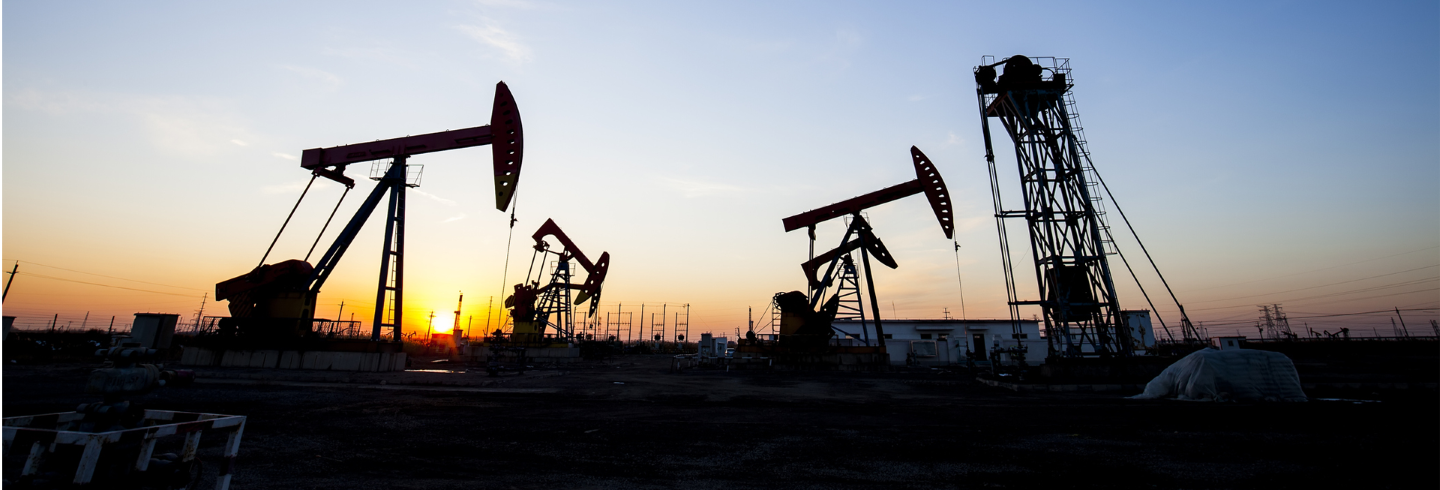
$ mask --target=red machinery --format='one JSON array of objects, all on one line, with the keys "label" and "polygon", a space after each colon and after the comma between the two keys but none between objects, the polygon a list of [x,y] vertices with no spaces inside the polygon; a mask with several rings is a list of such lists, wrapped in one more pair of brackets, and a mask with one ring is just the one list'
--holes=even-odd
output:
[{"label": "red machinery", "polygon": [[[809,295],[795,291],[777,294],[774,300],[781,313],[779,332],[782,338],[805,339],[819,343],[830,339],[840,297],[837,293],[822,303],[826,290],[834,280],[836,271],[852,251],[859,250],[863,261],[877,339],[884,338],[870,265],[870,256],[892,269],[899,266],[859,212],[865,209],[920,193],[926,195],[946,237],[953,238],[954,227],[948,191],[938,171],[930,160],[918,148],[911,146],[911,154],[917,176],[914,180],[783,219],[786,232],[806,227],[810,233],[812,258],[802,265],[809,283]],[[840,216],[850,216],[850,224],[838,248],[813,257],[815,225]],[[862,336],[868,344],[868,332],[864,327],[862,311]],[[826,264],[825,273],[817,278],[819,267]]]},{"label": "red machinery", "polygon": [[237,336],[263,342],[311,336],[317,294],[353,240],[385,195],[389,194],[385,236],[371,340],[380,340],[382,326],[392,327],[393,339],[398,342],[402,337],[405,189],[419,185],[409,181],[412,170],[407,162],[410,157],[421,154],[486,145],[492,148],[496,209],[507,210],[517,188],[523,154],[523,135],[520,116],[513,97],[504,82],[498,82],[489,125],[334,147],[303,150],[301,166],[312,171],[312,185],[315,177],[324,177],[345,185],[348,192],[356,182],[343,174],[346,166],[361,162],[392,159],[382,176],[371,178],[379,182],[334,242],[313,267],[307,260],[288,260],[269,265],[263,264],[271,250],[253,271],[216,284],[216,300],[230,300],[231,318],[221,321],[221,337]]},{"label": "red machinery", "polygon": [[[608,252],[602,252],[598,261],[592,263],[552,219],[548,219],[532,237],[535,241],[535,255],[542,258],[550,254],[557,255],[557,263],[548,284],[542,287],[540,281],[546,272],[543,259],[540,271],[534,271],[534,258],[525,283],[514,285],[514,294],[506,299],[505,306],[511,308],[514,325],[511,340],[517,342],[534,343],[543,341],[547,327],[553,326],[556,340],[566,340],[576,337],[571,328],[570,290],[579,289],[572,303],[577,305],[591,300],[588,316],[594,316],[598,310],[602,285],[608,271],[610,257]],[[573,259],[586,271],[586,279],[582,285],[571,284],[569,262]],[[544,238],[553,236],[564,248],[560,251],[553,250]],[[556,320],[552,323],[549,318],[556,315]],[[535,278],[530,280],[532,272]]]}]

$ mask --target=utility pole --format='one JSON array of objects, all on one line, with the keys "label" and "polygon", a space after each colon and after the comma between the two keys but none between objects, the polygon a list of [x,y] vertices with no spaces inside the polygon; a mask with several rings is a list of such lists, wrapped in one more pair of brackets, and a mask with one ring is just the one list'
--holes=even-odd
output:
[{"label": "utility pole", "polygon": [[427,342],[430,341],[431,335],[433,328],[434,311],[432,310],[429,315],[429,322],[427,325],[427,336],[426,338]]},{"label": "utility pole", "polygon": [[494,296],[492,295],[489,299],[487,303],[487,307],[486,312],[487,312],[486,323],[486,330],[485,335],[488,336],[492,333],[489,331],[491,314],[493,310],[493,302]]},{"label": "utility pole", "polygon": [[[453,324],[452,329],[452,336],[454,336],[458,333],[459,327],[459,318],[463,309],[462,307],[463,303],[463,290],[459,294],[459,299],[457,302],[457,308],[454,313],[455,315]],[[468,325],[467,328],[468,331]]]},{"label": "utility pole", "polygon": [[17,260],[11,272],[10,271],[10,276],[6,283],[3,293],[0,293],[0,302],[3,302],[4,297],[8,295],[8,291],[18,270],[18,265],[19,261]]},{"label": "utility pole", "polygon": [[1408,328],[1405,324],[1403,317],[1397,307],[1395,307],[1396,314],[1400,321],[1400,325],[1404,336],[1408,338],[1409,336],[1408,332]]},{"label": "utility pole", "polygon": [[195,329],[198,332],[200,329],[200,324],[203,319],[203,313],[206,303],[208,299],[208,292],[202,296],[202,302],[196,316]]}]

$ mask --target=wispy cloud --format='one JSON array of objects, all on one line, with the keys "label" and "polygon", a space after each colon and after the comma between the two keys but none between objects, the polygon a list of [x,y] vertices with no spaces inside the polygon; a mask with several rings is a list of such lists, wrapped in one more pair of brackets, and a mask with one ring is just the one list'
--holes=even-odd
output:
[{"label": "wispy cloud", "polygon": [[912,95],[907,98],[908,101],[912,102],[916,102],[921,101],[927,98],[926,96],[916,94],[918,95]]},{"label": "wispy cloud", "polygon": [[22,89],[7,97],[7,106],[57,116],[92,113],[121,114],[139,120],[137,126],[155,147],[163,152],[190,157],[211,156],[233,145],[245,145],[246,140],[254,140],[254,136],[246,127],[228,102],[211,98],[172,96],[168,97],[97,93],[78,91],[48,91]]},{"label": "wispy cloud", "polygon": [[416,66],[417,54],[409,53],[387,45],[373,45],[371,46],[354,46],[338,48],[326,47],[321,50],[322,54],[356,60],[384,63],[401,67],[412,68]]},{"label": "wispy cloud", "polygon": [[444,220],[440,223],[448,223],[457,221],[465,219],[467,215],[463,213],[456,216],[451,217]]},{"label": "wispy cloud", "polygon": [[305,181],[297,181],[280,184],[269,185],[261,187],[261,192],[265,194],[291,194],[298,193],[306,188],[307,182]]},{"label": "wispy cloud", "polygon": [[500,51],[503,57],[513,62],[521,63],[531,60],[531,49],[520,41],[517,35],[512,32],[501,27],[494,20],[484,17],[480,17],[481,25],[458,25],[456,28],[478,42]]},{"label": "wispy cloud", "polygon": [[680,192],[683,197],[690,198],[704,197],[722,195],[733,195],[751,192],[748,188],[727,184],[666,177],[660,177],[661,184]]},{"label": "wispy cloud", "polygon": [[413,189],[410,191],[415,193],[428,198],[449,206],[453,206],[458,205],[456,201],[440,197],[430,193],[417,189]]},{"label": "wispy cloud", "polygon": [[241,146],[248,146],[248,143],[238,139],[231,139],[230,142],[236,145]]},{"label": "wispy cloud", "polygon": [[962,138],[953,131],[950,131],[946,140],[944,146],[962,145],[967,141],[963,138]]},{"label": "wispy cloud", "polygon": [[278,152],[274,152],[272,155],[279,158],[294,161],[298,161],[298,157],[291,155],[283,153]]},{"label": "wispy cloud", "polygon": [[524,0],[475,0],[475,3],[487,7],[511,8],[528,9],[533,9],[540,6],[536,3]]},{"label": "wispy cloud", "polygon": [[337,76],[328,72],[315,68],[290,65],[282,65],[279,67],[299,75],[304,79],[319,83],[324,90],[333,90],[341,84],[342,80]]},{"label": "wispy cloud", "polygon": [[848,57],[857,49],[864,44],[864,38],[857,30],[847,27],[841,27],[836,29],[829,49],[819,57],[819,61],[833,63],[842,69],[847,69],[852,65]]}]

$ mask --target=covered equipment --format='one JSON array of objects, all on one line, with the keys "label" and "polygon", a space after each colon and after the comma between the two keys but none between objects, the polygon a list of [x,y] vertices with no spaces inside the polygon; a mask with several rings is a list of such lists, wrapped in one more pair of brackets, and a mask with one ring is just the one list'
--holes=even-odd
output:
[{"label": "covered equipment", "polygon": [[1249,349],[1226,350],[1202,349],[1183,358],[1166,368],[1146,386],[1144,393],[1130,398],[1139,399],[1174,398],[1182,400],[1207,401],[1307,401],[1292,361],[1282,353]]}]

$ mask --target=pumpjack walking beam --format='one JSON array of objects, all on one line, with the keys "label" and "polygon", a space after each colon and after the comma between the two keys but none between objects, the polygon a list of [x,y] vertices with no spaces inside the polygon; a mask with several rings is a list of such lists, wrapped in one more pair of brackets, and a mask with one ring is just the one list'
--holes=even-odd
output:
[{"label": "pumpjack walking beam", "polygon": [[[301,166],[318,175],[353,187],[354,181],[344,175],[344,168],[351,164],[389,158],[393,161],[367,199],[316,265],[307,282],[307,291],[318,293],[326,280],[385,194],[389,194],[384,247],[377,291],[376,310],[371,340],[380,340],[382,326],[392,326],[393,340],[401,341],[403,333],[403,288],[405,201],[406,188],[418,185],[408,183],[409,157],[427,153],[487,145],[492,149],[496,210],[506,211],[517,188],[523,157],[523,133],[519,111],[506,83],[498,82],[489,125],[327,148],[308,149],[302,153]],[[388,306],[393,315],[390,322],[383,321]]]}]

